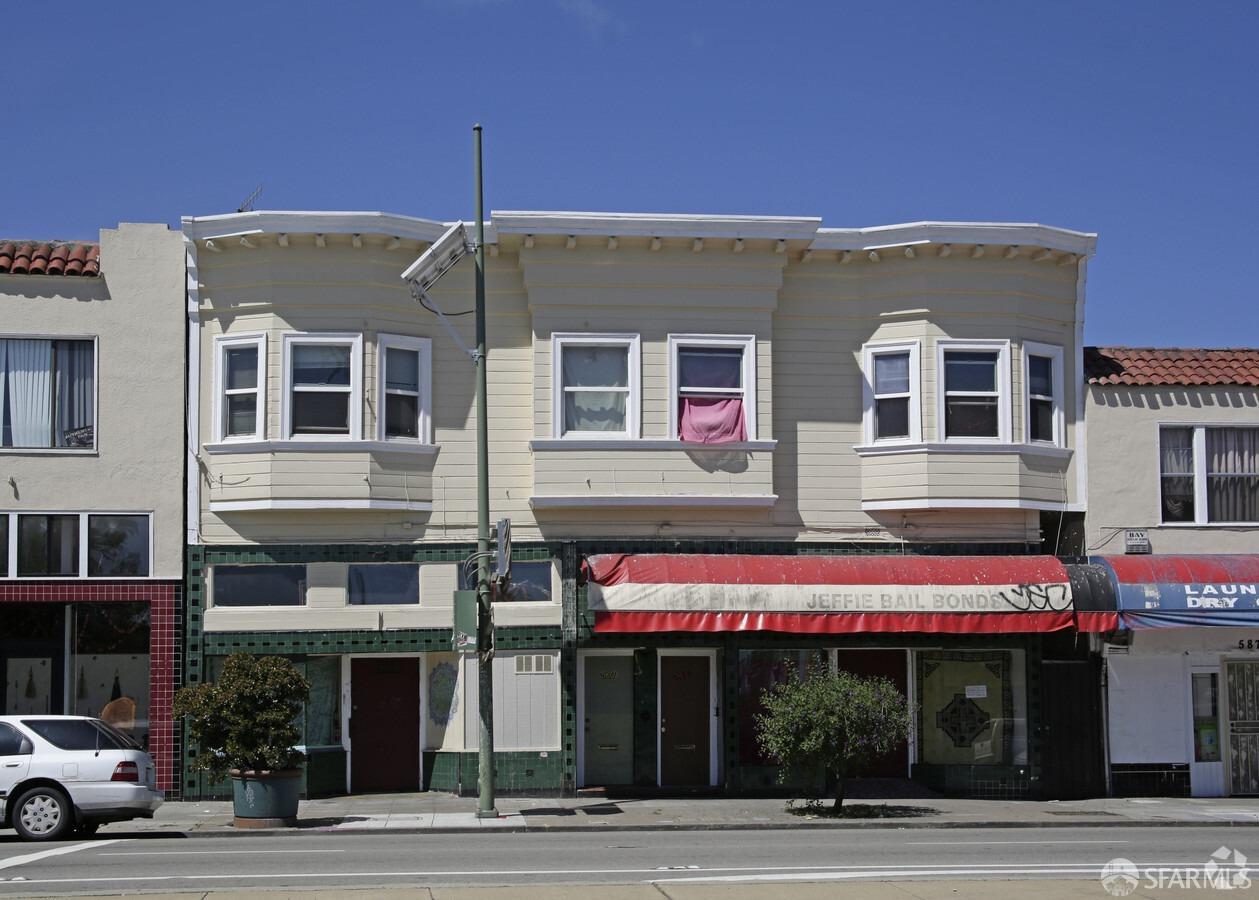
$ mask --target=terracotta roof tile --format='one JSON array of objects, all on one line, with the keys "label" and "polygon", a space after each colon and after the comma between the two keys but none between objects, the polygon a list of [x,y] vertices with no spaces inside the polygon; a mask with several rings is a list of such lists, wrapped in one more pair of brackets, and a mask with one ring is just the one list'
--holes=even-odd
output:
[{"label": "terracotta roof tile", "polygon": [[44,242],[16,241],[0,239],[0,274],[29,275],[57,275],[91,277],[99,276],[99,245],[94,243],[56,241]]},{"label": "terracotta roof tile", "polygon": [[1146,386],[1160,385],[1206,386],[1217,385],[1259,387],[1259,348],[1206,349],[1185,348],[1086,347],[1084,355],[1085,374],[1089,383],[1098,384]]}]

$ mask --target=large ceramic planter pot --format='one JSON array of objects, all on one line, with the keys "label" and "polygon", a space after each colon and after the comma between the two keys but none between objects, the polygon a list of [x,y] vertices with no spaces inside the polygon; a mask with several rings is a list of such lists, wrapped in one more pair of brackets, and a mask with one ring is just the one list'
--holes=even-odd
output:
[{"label": "large ceramic planter pot", "polygon": [[232,770],[234,813],[234,826],[238,828],[267,828],[296,825],[301,783],[301,771],[297,769],[274,771],[248,771]]}]

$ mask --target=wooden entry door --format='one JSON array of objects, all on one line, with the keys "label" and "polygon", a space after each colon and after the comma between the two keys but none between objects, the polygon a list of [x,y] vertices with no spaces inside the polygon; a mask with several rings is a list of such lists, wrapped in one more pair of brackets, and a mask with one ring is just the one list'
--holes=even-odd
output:
[{"label": "wooden entry door", "polygon": [[711,784],[710,754],[712,716],[709,706],[711,693],[709,656],[662,655],[660,659],[660,786],[681,787],[707,786]]},{"label": "wooden entry door", "polygon": [[[907,651],[902,649],[846,649],[841,647],[837,652],[837,669],[855,674],[881,676],[890,680],[903,695],[908,696],[908,668]],[[872,761],[869,767],[863,774],[868,777],[904,778],[909,776],[908,743],[904,742],[888,753]]]},{"label": "wooden entry door", "polygon": [[351,662],[351,788],[353,792],[418,791],[420,784],[420,687],[419,660],[415,658],[354,658]]},{"label": "wooden entry door", "polygon": [[1040,729],[1044,767],[1042,778],[1044,798],[1064,800],[1098,797],[1105,795],[1100,694],[1100,674],[1096,665],[1090,660],[1043,660],[1042,665],[1042,704]]},{"label": "wooden entry door", "polygon": [[584,784],[597,786],[628,785],[633,782],[633,656],[592,655],[584,658]]}]

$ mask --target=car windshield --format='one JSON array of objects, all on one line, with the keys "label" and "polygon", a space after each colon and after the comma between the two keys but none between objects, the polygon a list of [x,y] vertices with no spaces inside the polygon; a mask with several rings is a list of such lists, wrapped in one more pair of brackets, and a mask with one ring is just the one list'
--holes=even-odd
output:
[{"label": "car windshield", "polygon": [[42,719],[21,719],[22,724],[48,742],[61,749],[66,750],[128,749],[128,744],[116,738],[112,733],[99,727],[100,723],[85,719],[59,718],[46,718]]},{"label": "car windshield", "polygon": [[115,738],[123,748],[134,749],[142,749],[141,745],[133,738],[103,721],[94,719],[92,721],[97,727],[102,729]]}]

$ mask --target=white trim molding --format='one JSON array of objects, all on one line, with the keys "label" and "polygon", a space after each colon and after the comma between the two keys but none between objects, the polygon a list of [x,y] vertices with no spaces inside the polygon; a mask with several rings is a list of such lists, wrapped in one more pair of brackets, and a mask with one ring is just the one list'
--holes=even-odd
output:
[{"label": "white trim molding", "polygon": [[[262,332],[238,334],[224,334],[215,336],[214,341],[213,377],[214,395],[212,406],[214,418],[212,432],[217,442],[228,443],[266,440],[267,401],[266,387],[267,367],[267,335]],[[254,434],[231,436],[227,433],[226,379],[226,361],[227,350],[253,346],[257,354],[257,379],[254,391],[256,400],[255,409],[256,420]]]},{"label": "white trim molding", "polygon": [[801,217],[642,214],[610,212],[531,211],[494,211],[490,217],[498,233],[582,235],[627,237],[750,238],[792,240],[808,240],[813,238],[821,223],[821,218]]},{"label": "white trim molding", "polygon": [[187,238],[199,240],[267,233],[380,234],[433,242],[446,231],[450,223],[375,211],[273,211],[259,210],[208,216],[186,216],[181,219],[182,230]]},{"label": "white trim molding", "polygon": [[[863,421],[863,440],[866,445],[884,447],[906,444],[919,444],[921,440],[921,377],[920,344],[918,340],[870,341],[862,347]],[[876,359],[881,355],[908,354],[909,372],[909,393],[889,395],[888,399],[904,398],[908,400],[908,436],[900,438],[877,439],[875,435],[877,402],[875,378]]]},{"label": "white trim molding", "polygon": [[[362,437],[363,401],[362,376],[363,338],[361,333],[345,332],[285,332],[282,336],[282,364],[281,381],[282,387],[280,440],[317,441],[335,442],[360,441]],[[294,345],[318,345],[349,346],[351,350],[350,361],[350,382],[346,391],[337,390],[338,393],[348,393],[348,434],[304,434],[293,436],[292,431],[292,396],[294,388],[292,380],[293,349]]]},{"label": "white trim molding", "polygon": [[722,444],[701,444],[678,440],[644,439],[629,439],[589,440],[560,438],[562,439],[533,439],[530,443],[530,449],[536,452],[605,450],[612,451],[676,451],[690,453],[716,453],[738,451],[753,453],[758,452],[771,452],[776,448],[777,440],[768,440],[733,442]]},{"label": "white trim molding", "polygon": [[[936,434],[938,442],[971,444],[986,443],[1008,444],[1012,442],[1011,413],[1011,343],[1009,339],[987,340],[973,340],[942,338],[936,340]],[[946,352],[997,352],[996,375],[998,433],[994,438],[967,436],[949,439],[946,432],[947,373],[945,360]]]},{"label": "white trim molding", "polygon": [[361,499],[316,499],[288,500],[261,499],[257,500],[223,501],[210,500],[209,511],[217,513],[226,512],[285,510],[394,510],[424,512],[432,512],[433,506],[432,501],[408,501]]},{"label": "white trim molding", "polygon": [[852,450],[860,457],[872,457],[915,454],[938,455],[976,454],[1012,455],[1016,454],[1067,459],[1075,452],[1069,448],[1037,443],[1018,443],[1002,444],[994,442],[980,443],[966,443],[960,440],[947,442],[901,443],[897,444],[881,442],[877,444],[855,445]]},{"label": "white trim molding", "polygon": [[1076,254],[1091,255],[1095,250],[1098,235],[1034,223],[1000,223],[924,221],[862,228],[819,228],[810,250],[871,250],[917,244],[943,244],[1033,246]]},{"label": "white trim molding", "polygon": [[674,494],[640,495],[616,494],[590,495],[535,495],[530,497],[530,507],[536,510],[590,508],[657,508],[661,507],[680,508],[728,507],[765,508],[775,506],[779,497],[775,494],[712,495]]},{"label": "white trim molding", "polygon": [[397,440],[379,441],[367,440],[315,441],[294,439],[290,440],[271,439],[259,441],[235,441],[204,445],[204,450],[208,455],[299,452],[308,453],[392,453],[419,456],[436,456],[440,449],[437,445]]},{"label": "white trim molding", "polygon": [[861,508],[865,511],[931,510],[938,509],[1013,509],[1060,512],[1084,512],[1084,504],[1014,499],[974,498],[926,498],[918,500],[906,500],[862,501]]},{"label": "white trim molding", "polygon": [[[746,442],[757,442],[758,429],[757,370],[757,337],[752,335],[708,334],[668,334],[667,339],[668,393],[668,421],[667,432],[669,440],[679,440],[679,388],[680,368],[678,355],[680,350],[714,348],[742,350],[742,397],[747,435]],[[731,446],[727,444],[700,445],[687,442],[691,446],[704,446],[718,449]]]},{"label": "white trim molding", "polygon": [[[1022,344],[1022,377],[1023,381],[1022,402],[1022,436],[1025,443],[1047,444],[1059,447],[1066,447],[1064,351],[1060,346],[1025,340]],[[1030,359],[1033,355],[1050,359],[1052,367],[1051,375],[1053,395],[1051,399],[1053,408],[1052,419],[1053,439],[1047,442],[1033,441],[1031,437],[1031,412]]]},{"label": "white trim molding", "polygon": [[[568,442],[596,443],[637,440],[641,434],[641,335],[634,333],[595,333],[555,332],[551,335],[552,439]],[[567,347],[605,347],[624,347],[627,355],[626,417],[624,430],[603,432],[587,431],[566,433],[564,429],[564,416],[566,387],[563,382],[562,365],[563,350]]]},{"label": "white trim molding", "polygon": [[[377,336],[376,409],[376,439],[381,442],[409,446],[420,444],[428,445],[432,443],[431,428],[433,399],[432,395],[431,338],[382,333]],[[386,380],[387,352],[390,348],[417,353],[418,390],[417,405],[418,415],[417,438],[391,437],[386,435],[387,417],[386,395],[390,392]]]}]

